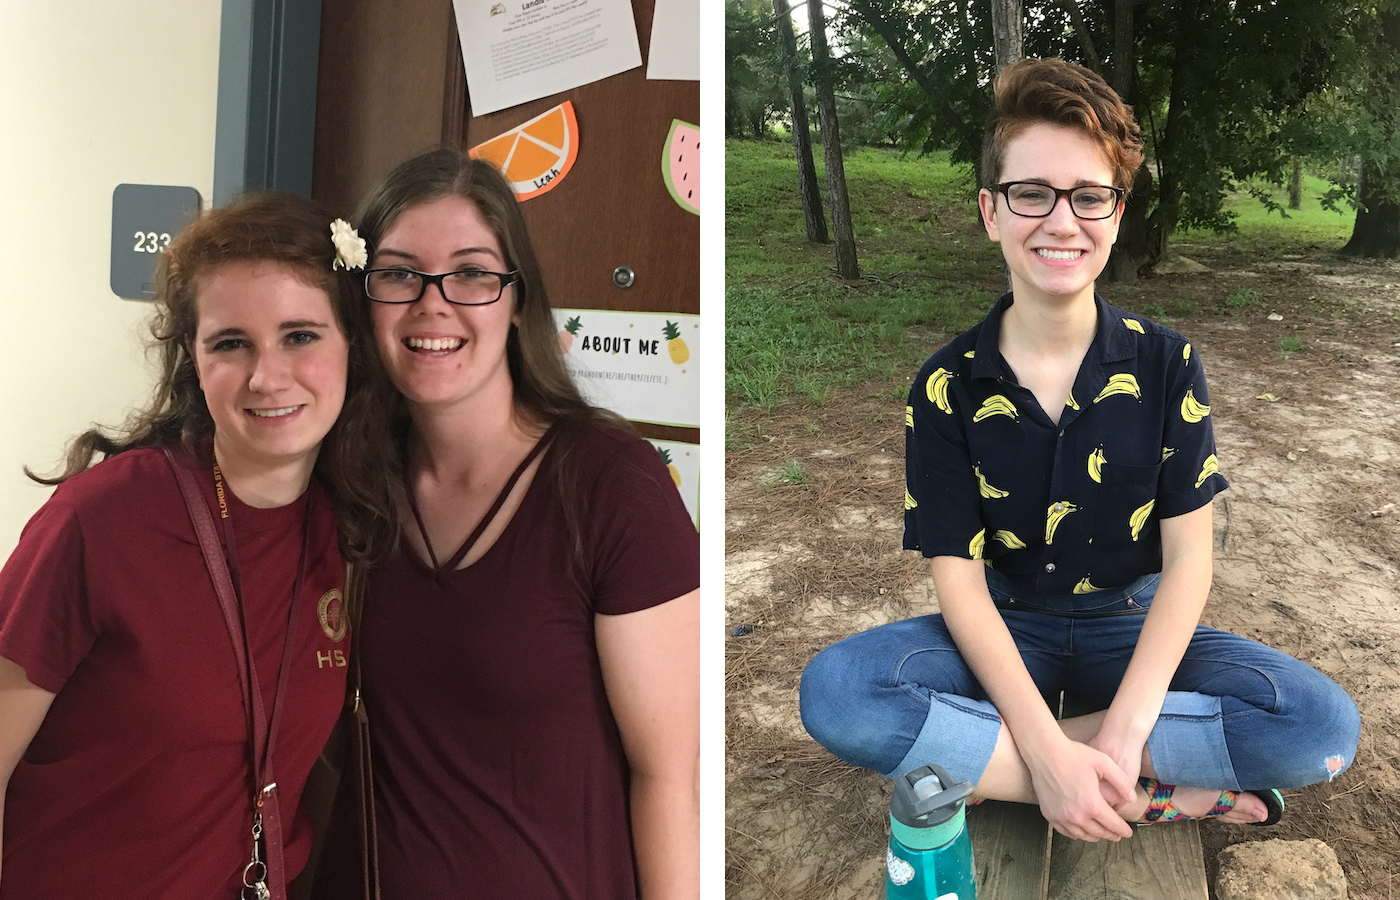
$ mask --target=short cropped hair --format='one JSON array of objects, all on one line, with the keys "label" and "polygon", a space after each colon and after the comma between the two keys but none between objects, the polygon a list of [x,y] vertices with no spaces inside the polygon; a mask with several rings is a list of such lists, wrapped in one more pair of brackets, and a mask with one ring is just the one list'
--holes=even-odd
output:
[{"label": "short cropped hair", "polygon": [[1031,126],[1042,123],[1079,129],[1101,147],[1112,171],[1113,185],[1129,191],[1143,160],[1141,131],[1132,110],[1098,74],[1082,66],[1056,58],[1026,58],[1007,66],[996,76],[994,108],[984,135],[982,162],[982,187],[992,189],[1001,179],[1005,151],[1011,140]]}]

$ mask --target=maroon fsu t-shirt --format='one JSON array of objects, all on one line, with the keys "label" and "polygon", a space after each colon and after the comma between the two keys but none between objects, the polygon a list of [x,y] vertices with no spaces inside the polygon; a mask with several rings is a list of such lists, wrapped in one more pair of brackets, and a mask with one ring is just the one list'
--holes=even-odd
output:
[{"label": "maroon fsu t-shirt", "polygon": [[584,500],[582,573],[573,579],[574,553],[554,483],[557,444],[551,448],[505,531],[480,560],[465,569],[435,575],[409,548],[372,573],[363,624],[364,682],[373,738],[381,877],[384,900],[634,900],[637,895],[628,807],[628,771],[617,728],[606,697],[594,639],[594,614],[625,614],[658,605],[694,590],[699,584],[697,533],[657,451],[646,440],[590,427],[571,451],[579,466],[573,483]]},{"label": "maroon fsu t-shirt", "polygon": [[[175,478],[159,449],[142,449],[121,454],[64,483],[26,526],[18,546],[0,572],[0,655],[24,667],[30,681],[58,696],[10,780],[5,800],[0,895],[6,900],[86,900],[94,896],[161,898],[234,898],[251,851],[252,800],[247,723],[233,646]],[[294,815],[305,780],[342,706],[349,641],[342,609],[343,568],[329,505],[320,498],[311,512],[311,539],[290,675],[275,748],[289,879],[304,867],[310,848],[309,819]],[[271,712],[308,496],[275,510],[249,508],[229,492],[250,642],[267,712]],[[216,516],[212,469],[189,460]]]}]

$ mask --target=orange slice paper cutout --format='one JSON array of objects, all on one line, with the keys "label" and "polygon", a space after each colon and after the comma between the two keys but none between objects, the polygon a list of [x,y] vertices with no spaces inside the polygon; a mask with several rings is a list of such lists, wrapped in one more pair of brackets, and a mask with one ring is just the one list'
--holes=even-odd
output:
[{"label": "orange slice paper cutout", "polygon": [[566,101],[539,116],[469,150],[470,157],[489,161],[499,168],[521,201],[537,196],[555,187],[569,172],[577,156],[578,139],[577,124],[571,101]]}]

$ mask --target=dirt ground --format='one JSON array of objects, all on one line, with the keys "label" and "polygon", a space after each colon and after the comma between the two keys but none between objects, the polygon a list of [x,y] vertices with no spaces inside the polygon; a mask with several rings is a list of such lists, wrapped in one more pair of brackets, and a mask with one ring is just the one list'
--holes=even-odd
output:
[{"label": "dirt ground", "polygon": [[[1400,265],[1348,262],[1320,253],[1283,261],[1154,279],[1140,287],[1105,291],[1113,303],[1153,315],[1141,302],[1153,297],[1198,298],[1207,314],[1165,321],[1191,338],[1207,368],[1221,469],[1232,485],[1216,502],[1216,578],[1204,622],[1272,644],[1316,666],[1350,690],[1362,711],[1363,731],[1356,763],[1334,782],[1285,793],[1289,813],[1280,827],[1264,829],[1206,823],[1202,829],[1213,884],[1215,855],[1226,844],[1270,837],[1323,839],[1338,853],[1354,900],[1389,900],[1400,893],[1400,432]],[[904,384],[873,384],[835,395],[825,406],[738,416],[754,446],[726,453],[727,896],[733,900],[839,900],[878,897],[887,827],[888,790],[882,778],[836,761],[804,733],[797,713],[797,684],[802,669],[819,648],[859,629],[937,609],[923,560],[901,550]],[[950,336],[932,328],[909,334],[929,354]],[[788,460],[800,462],[806,481],[790,485],[781,478]],[[1227,309],[1218,299],[1246,288],[1258,298]],[[1300,338],[1304,349],[1285,354],[1279,348],[1282,338]]]}]

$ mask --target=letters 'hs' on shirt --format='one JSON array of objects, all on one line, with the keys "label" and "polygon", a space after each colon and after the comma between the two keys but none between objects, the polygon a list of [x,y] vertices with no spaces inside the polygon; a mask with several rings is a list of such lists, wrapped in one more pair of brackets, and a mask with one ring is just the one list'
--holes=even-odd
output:
[{"label": "letters 'hs' on shirt", "polygon": [[1194,348],[1178,333],[1112,306],[1096,296],[1097,329],[1056,426],[1044,412],[1032,392],[1020,385],[998,349],[1001,315],[1013,302],[1008,292],[981,323],[952,341],[924,364],[911,389],[906,414],[906,479],[904,547],[931,557],[983,558],[1027,593],[1060,596],[1117,587],[1162,568],[1159,521],[1199,509],[1229,485],[1218,472],[1205,374]]}]

